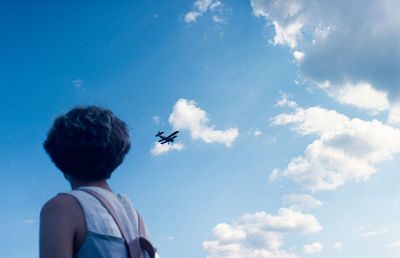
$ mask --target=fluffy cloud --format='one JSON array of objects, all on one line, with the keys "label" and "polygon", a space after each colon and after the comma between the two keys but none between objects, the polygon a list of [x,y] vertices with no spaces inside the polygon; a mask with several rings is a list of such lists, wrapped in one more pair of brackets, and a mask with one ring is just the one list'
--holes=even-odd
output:
[{"label": "fluffy cloud", "polygon": [[323,245],[318,242],[314,242],[316,243],[313,243],[309,245],[305,245],[304,248],[304,252],[307,253],[314,253],[322,251],[323,247]]},{"label": "fluffy cloud", "polygon": [[184,145],[180,143],[168,144],[162,144],[158,142],[155,142],[150,151],[151,154],[155,156],[157,156],[163,154],[164,154],[173,150],[177,150],[179,151],[184,149]]},{"label": "fluffy cloud", "polygon": [[316,208],[320,207],[323,203],[319,200],[316,199],[310,195],[304,194],[291,194],[283,197],[283,203],[285,204],[289,204],[291,209],[298,210],[307,210]]},{"label": "fluffy cloud", "polygon": [[207,126],[208,120],[209,120],[205,111],[197,107],[195,101],[189,101],[185,99],[179,99],[174,106],[173,111],[169,117],[169,121],[173,126],[175,130],[189,130],[191,134],[192,139],[201,139],[207,143],[211,143],[215,142],[224,144],[228,147],[230,147],[239,134],[238,128],[231,128],[224,130],[215,130],[213,126]]},{"label": "fluffy cloud", "polygon": [[388,122],[395,125],[398,124],[400,124],[400,102],[392,105],[391,106],[388,119]]},{"label": "fluffy cloud", "polygon": [[281,232],[296,232],[305,234],[310,233],[314,233],[320,231],[322,228],[315,217],[309,214],[303,214],[302,212],[290,209],[291,208],[280,208],[276,216],[271,215],[264,212],[258,212],[254,214],[246,214],[241,218],[240,223],[244,224],[253,228],[254,229],[258,228],[266,231]]},{"label": "fluffy cloud", "polygon": [[387,92],[379,91],[374,89],[371,85],[367,83],[362,82],[355,85],[348,83],[341,87],[328,87],[328,94],[335,98],[339,103],[353,105],[361,109],[368,110],[373,114],[380,113],[378,112],[389,110],[390,105]]},{"label": "fluffy cloud", "polygon": [[[222,7],[222,3],[220,1],[216,0],[196,0],[194,4],[194,11],[191,11],[186,14],[184,18],[185,22],[189,23],[194,22],[196,22],[198,17],[202,16],[206,11],[215,12],[217,9]],[[224,21],[224,20],[218,16],[214,15],[213,17],[213,21],[217,23],[225,22]]]},{"label": "fluffy cloud", "polygon": [[375,165],[380,162],[390,159],[397,153],[400,152],[400,130],[384,124],[376,120],[368,121],[364,121],[356,118],[351,119],[344,115],[332,110],[329,110],[318,107],[313,107],[306,109],[296,108],[294,113],[288,114],[284,113],[272,118],[273,124],[280,125],[293,124],[293,130],[302,135],[314,135],[318,138],[308,146],[305,151],[303,156],[296,157],[291,160],[286,169],[282,174],[300,184],[305,188],[314,192],[321,190],[332,190],[343,184],[349,180],[367,180],[376,170]]},{"label": "fluffy cloud", "polygon": [[[392,104],[399,102],[400,96],[400,37],[400,20],[397,13],[400,9],[400,2],[395,0],[381,0],[349,1],[342,0],[336,1],[302,0],[250,0],[254,16],[266,18],[267,25],[274,27],[275,35],[271,36],[271,43],[275,45],[284,45],[290,48],[298,62],[302,77],[318,84],[328,81],[332,90],[337,91],[339,95],[335,95],[339,101],[371,110],[380,111],[386,109],[388,104],[384,97],[385,93]],[[353,89],[361,89],[360,94],[366,97],[365,99],[358,95]],[[370,97],[376,95],[376,99]]]},{"label": "fluffy cloud", "polygon": [[280,249],[283,243],[282,241],[285,234],[292,233],[308,234],[317,232],[322,229],[316,218],[312,215],[303,213],[299,211],[295,211],[287,208],[281,208],[277,215],[271,215],[264,212],[259,212],[252,214],[246,214],[237,221],[231,224],[221,223],[214,227],[212,239],[207,241],[203,242],[203,248],[209,252],[209,258],[230,258],[234,257],[241,258],[293,258],[297,257],[296,255]]}]

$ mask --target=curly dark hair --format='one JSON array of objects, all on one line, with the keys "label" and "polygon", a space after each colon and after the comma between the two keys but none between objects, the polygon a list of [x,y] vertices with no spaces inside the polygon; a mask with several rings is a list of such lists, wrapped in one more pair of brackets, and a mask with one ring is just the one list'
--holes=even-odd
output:
[{"label": "curly dark hair", "polygon": [[130,148],[130,138],[126,124],[115,116],[110,110],[100,108],[96,106],[80,106],[74,108],[67,113],[59,116],[55,119],[53,124],[48,133],[47,138],[44,143],[44,148],[58,168],[64,173],[84,181],[92,181],[108,179],[113,171],[123,162],[124,157],[128,152]]}]

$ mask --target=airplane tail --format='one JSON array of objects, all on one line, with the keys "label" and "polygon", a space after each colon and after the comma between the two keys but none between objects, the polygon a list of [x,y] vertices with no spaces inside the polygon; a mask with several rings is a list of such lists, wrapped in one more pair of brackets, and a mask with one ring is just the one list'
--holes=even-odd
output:
[{"label": "airplane tail", "polygon": [[158,131],[158,133],[154,136],[157,137],[161,136],[164,132],[162,132]]}]

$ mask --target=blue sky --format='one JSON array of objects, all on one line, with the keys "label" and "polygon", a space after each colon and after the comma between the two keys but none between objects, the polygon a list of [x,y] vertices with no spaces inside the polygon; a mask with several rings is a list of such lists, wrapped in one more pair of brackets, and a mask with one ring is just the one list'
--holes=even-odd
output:
[{"label": "blue sky", "polygon": [[[42,3],[2,1],[0,11],[0,83],[0,156],[1,186],[0,225],[5,233],[0,236],[0,257],[38,257],[38,228],[40,207],[58,192],[69,190],[69,185],[44,152],[42,144],[54,117],[77,105],[99,105],[113,110],[130,127],[132,150],[110,180],[112,190],[126,194],[145,218],[161,257],[264,258],[325,257],[398,257],[400,253],[400,225],[399,154],[400,150],[399,47],[400,40],[399,3],[391,0],[343,1],[267,0],[235,1],[209,0],[177,1],[145,1],[95,2]],[[169,132],[180,130],[176,143],[167,147],[157,145],[154,135],[159,130]]]}]

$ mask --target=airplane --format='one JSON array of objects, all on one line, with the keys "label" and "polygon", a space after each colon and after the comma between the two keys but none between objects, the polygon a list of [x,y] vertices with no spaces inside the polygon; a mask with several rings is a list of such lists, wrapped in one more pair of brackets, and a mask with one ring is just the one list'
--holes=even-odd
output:
[{"label": "airplane", "polygon": [[158,133],[154,136],[156,137],[160,137],[160,140],[157,141],[160,142],[162,144],[168,143],[169,144],[173,142],[174,142],[174,140],[177,136],[176,134],[180,133],[178,132],[180,131],[176,131],[171,134],[168,136],[164,136],[163,133],[165,132],[162,132],[158,131]]}]

